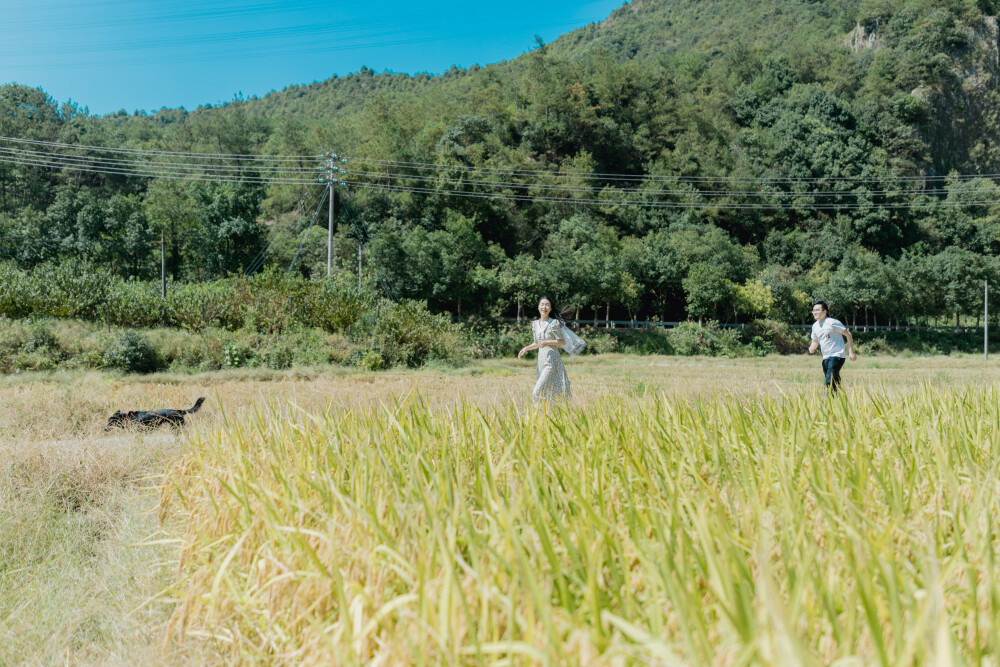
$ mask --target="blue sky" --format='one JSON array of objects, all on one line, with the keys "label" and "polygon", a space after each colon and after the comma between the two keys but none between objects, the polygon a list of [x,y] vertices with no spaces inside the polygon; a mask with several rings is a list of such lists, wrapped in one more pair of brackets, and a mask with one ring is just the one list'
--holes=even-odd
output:
[{"label": "blue sky", "polygon": [[160,0],[0,0],[0,83],[14,82],[42,88],[60,102],[70,99],[94,113],[183,106],[191,110],[201,104],[231,100],[236,94],[259,95],[293,84],[307,83],[353,72],[364,66],[380,71],[440,73],[454,65],[464,67],[510,59],[532,48],[536,34],[548,41],[588,23],[602,20],[625,0],[511,0],[481,3],[451,0],[426,0],[420,3],[391,0],[334,3],[315,0]]}]

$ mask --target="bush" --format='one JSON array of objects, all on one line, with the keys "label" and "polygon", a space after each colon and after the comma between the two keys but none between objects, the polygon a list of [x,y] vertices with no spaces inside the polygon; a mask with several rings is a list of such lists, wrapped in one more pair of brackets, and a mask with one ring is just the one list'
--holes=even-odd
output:
[{"label": "bush", "polygon": [[685,322],[668,331],[670,343],[676,354],[685,356],[704,355],[713,355],[719,353],[719,346],[716,339],[719,332],[716,324],[711,322],[704,326],[699,325],[693,322]]},{"label": "bush", "polygon": [[157,370],[159,365],[157,355],[151,343],[142,335],[133,331],[127,331],[113,336],[104,351],[103,358],[104,366],[134,373],[147,373]]},{"label": "bush", "polygon": [[52,370],[56,368],[57,364],[57,360],[46,354],[38,352],[22,352],[14,357],[12,367],[17,371],[29,371]]},{"label": "bush", "polygon": [[282,344],[286,344],[292,355],[292,361],[293,365],[312,366],[320,366],[332,363],[349,365],[353,346],[346,336],[342,334],[324,334],[319,329],[311,328],[299,328],[284,334],[281,338]]},{"label": "bush", "polygon": [[57,341],[50,328],[45,323],[37,323],[31,329],[22,347],[25,352],[45,352],[58,349]]},{"label": "bush", "polygon": [[230,368],[237,368],[255,365],[255,356],[249,347],[233,342],[225,345],[223,349],[223,365]]},{"label": "bush", "polygon": [[339,273],[331,277],[309,283],[310,288],[297,293],[293,301],[293,310],[295,319],[305,326],[319,328],[331,333],[344,332],[354,325],[367,313],[373,310],[378,300],[375,294],[363,286],[359,287],[356,281],[351,274]]},{"label": "bush", "polygon": [[498,358],[515,356],[519,350],[531,341],[530,321],[526,319],[524,324],[520,325],[505,323],[499,323],[483,320],[474,319],[462,325],[462,333],[468,341],[471,356],[475,358]]},{"label": "bush", "polygon": [[808,351],[808,334],[807,330],[799,331],[791,329],[788,324],[771,320],[754,320],[745,331],[745,338],[750,344],[758,347],[762,346],[771,352],[776,352],[780,354],[801,354]]},{"label": "bush", "polygon": [[390,365],[384,356],[380,351],[372,349],[366,350],[357,350],[352,356],[352,364],[369,371],[374,371],[387,369]]},{"label": "bush", "polygon": [[276,370],[282,370],[290,368],[292,366],[294,358],[291,350],[286,343],[280,342],[266,348],[262,355],[262,360],[267,367]]},{"label": "bush", "polygon": [[0,316],[15,319],[25,318],[34,313],[34,302],[28,297],[31,291],[30,278],[26,272],[19,270],[13,262],[1,262],[0,267]]},{"label": "bush", "polygon": [[418,367],[431,360],[438,360],[455,363],[465,360],[471,352],[459,326],[452,324],[448,315],[433,315],[423,302],[405,300],[399,303],[384,301],[357,328],[356,335],[370,344],[370,348],[382,356],[385,367],[398,366]]},{"label": "bush", "polygon": [[582,354],[605,354],[621,351],[622,347],[619,337],[615,336],[607,330],[603,331],[589,326],[573,332],[586,341],[586,347],[584,347]]}]

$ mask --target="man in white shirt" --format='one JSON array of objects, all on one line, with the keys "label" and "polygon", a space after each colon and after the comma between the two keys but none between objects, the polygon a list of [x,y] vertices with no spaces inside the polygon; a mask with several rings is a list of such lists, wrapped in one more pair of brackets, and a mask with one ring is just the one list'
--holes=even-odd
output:
[{"label": "man in white shirt", "polygon": [[847,342],[847,351],[852,362],[856,360],[853,338],[848,329],[839,321],[828,316],[828,307],[825,301],[818,300],[813,303],[812,312],[815,321],[812,327],[811,342],[809,349],[809,354],[813,354],[820,348],[823,358],[822,363],[827,387],[835,394],[841,384],[840,370],[845,362],[845,337]]}]

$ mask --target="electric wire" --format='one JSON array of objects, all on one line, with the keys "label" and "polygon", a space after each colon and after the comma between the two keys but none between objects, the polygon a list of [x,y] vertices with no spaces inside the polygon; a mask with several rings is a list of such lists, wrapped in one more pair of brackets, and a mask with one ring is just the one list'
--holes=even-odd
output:
[{"label": "electric wire", "polygon": [[[834,182],[863,183],[958,181],[980,179],[1000,179],[1000,174],[923,175],[919,176],[846,176],[812,177],[771,176],[749,177],[715,177],[645,174],[634,175],[621,173],[556,171],[549,169],[518,169],[487,167],[474,167],[441,163],[381,160],[352,156],[337,156],[353,164],[383,166],[420,171],[461,171],[469,173],[511,175],[540,175],[548,177],[569,177],[615,181],[696,183],[789,183]],[[117,148],[65,143],[0,136],[0,141],[35,145],[66,149],[155,156],[188,157],[195,159],[292,162],[314,162],[327,156],[318,155],[267,155],[154,150],[150,149]],[[385,173],[394,177],[402,175]]]},{"label": "electric wire", "polygon": [[232,176],[228,177],[220,175],[185,173],[159,169],[148,169],[104,168],[89,167],[73,162],[68,162],[56,160],[18,159],[7,156],[0,156],[0,163],[4,163],[55,169],[61,169],[109,175],[119,175],[150,178],[164,178],[168,179],[236,183],[270,183],[303,184],[315,183],[318,179],[302,179],[275,177]]},{"label": "electric wire", "polygon": [[[998,204],[993,198],[961,201],[932,200],[904,202],[815,202],[816,197],[858,198],[898,196],[939,196],[953,192],[943,188],[895,190],[828,190],[806,191],[690,190],[639,188],[590,187],[537,182],[489,181],[471,181],[448,177],[351,170],[352,180],[341,182],[362,189],[427,195],[596,206],[629,206],[683,209],[710,207],[722,209],[797,210],[832,210],[955,207]],[[135,161],[125,159],[24,150],[0,147],[0,163],[132,177],[257,184],[309,184],[323,179],[298,177],[314,173],[323,166],[307,169],[301,166],[281,169],[277,175],[264,175],[253,164],[217,165],[194,162]],[[221,160],[253,158],[248,154],[198,153],[122,149],[125,154],[190,159],[217,158]],[[530,190],[576,194],[613,194],[618,197],[670,196],[695,199],[696,201],[650,201],[594,199],[579,196],[561,197],[542,194],[531,194]],[[478,192],[429,186],[428,184],[475,185],[494,189],[519,190],[523,192]],[[0,137],[0,141],[7,141],[64,148],[104,150],[103,148]],[[776,202],[714,202],[710,200],[721,197],[758,199],[768,197],[780,200]],[[860,181],[836,178],[784,180],[780,183],[832,182],[855,183]],[[417,185],[387,185],[358,179],[390,177]],[[974,188],[960,193],[969,196],[995,194],[995,190]],[[326,156],[282,156],[300,162],[319,160]],[[962,175],[947,177],[953,180],[984,179],[989,175]],[[871,179],[880,182],[913,182],[910,177],[891,178]],[[763,179],[752,182],[776,184],[780,181]],[[553,176],[563,176],[567,173],[535,172]],[[722,179],[703,179],[717,182]],[[744,182],[733,179],[728,182]]]},{"label": "electric wire", "polygon": [[684,209],[709,208],[723,210],[850,210],[930,208],[946,208],[979,205],[1000,205],[1000,199],[952,202],[942,201],[915,202],[900,204],[873,203],[869,204],[771,204],[767,203],[741,204],[702,202],[649,202],[570,198],[493,193],[481,193],[400,186],[377,185],[363,182],[347,180],[343,183],[363,189],[468,198],[475,198],[530,202],[544,202],[566,204],[613,207],[618,206],[631,206],[649,208]]},{"label": "electric wire", "polygon": [[779,177],[766,176],[754,177],[717,177],[643,174],[637,175],[618,173],[596,172],[576,172],[547,169],[511,169],[499,167],[473,167],[438,163],[378,160],[354,156],[344,156],[351,164],[383,166],[426,171],[436,171],[449,170],[484,173],[530,175],[560,176],[606,180],[637,181],[671,181],[688,183],[767,182],[906,182],[965,180],[980,178],[1000,178],[1000,174],[925,175],[919,176],[869,176]]},{"label": "electric wire", "polygon": [[[265,245],[244,269],[244,275],[251,275],[262,268],[268,251],[277,238],[277,229]],[[293,214],[297,213],[300,209],[311,191],[309,189],[305,189],[298,203],[292,211]],[[313,202],[310,202],[310,209]],[[318,193],[314,196],[319,196]]]},{"label": "electric wire", "polygon": [[[432,188],[375,184],[362,181],[344,180],[342,184],[370,190],[467,198],[493,199],[520,202],[543,202],[584,206],[618,206],[671,209],[713,208],[723,210],[837,210],[926,208],[941,207],[946,208],[979,205],[995,205],[999,203],[996,199],[981,200],[949,201],[936,200],[895,204],[887,203],[854,203],[826,204],[785,202],[781,203],[738,203],[703,201],[683,202],[669,202],[575,198],[492,192],[473,192]],[[226,176],[203,174],[180,173],[155,169],[95,168],[57,161],[30,160],[0,155],[0,163],[7,163],[56,169],[66,169],[98,174],[208,182],[247,184],[313,184],[319,179],[302,179],[254,176]],[[692,191],[683,196],[700,197],[700,192]],[[632,194],[643,195],[642,190],[636,190]],[[786,198],[790,193],[782,193]]]},{"label": "electric wire", "polygon": [[[623,194],[633,194],[671,196],[708,196],[783,197],[852,196],[934,195],[939,194],[946,194],[950,191],[945,188],[892,190],[819,190],[797,191],[780,190],[762,191],[740,190],[698,190],[694,189],[668,190],[649,188],[612,188],[611,192]],[[368,172],[352,170],[350,174],[356,178],[363,177],[380,179],[385,178],[421,183],[447,183],[461,185],[474,185],[497,188],[553,190],[563,192],[580,192],[597,194],[607,191],[610,186],[598,186],[592,187],[533,182],[491,181],[481,181],[435,176],[412,176],[401,174],[382,172]],[[993,189],[971,189],[962,192],[997,192]]]},{"label": "electric wire", "polygon": [[169,151],[150,149],[142,149],[85,145],[0,136],[0,141],[43,146],[76,150],[90,150],[99,152],[179,156],[198,158],[229,159],[233,160],[242,159],[288,161],[314,161],[319,157],[326,156],[306,155],[269,155],[195,152],[187,151]]},{"label": "electric wire", "polygon": [[330,191],[330,188],[323,188],[319,202],[309,225],[300,232],[301,238],[300,242],[285,274],[289,275],[293,267],[298,258],[304,244],[308,236],[308,232],[312,229],[319,212]]},{"label": "electric wire", "polygon": [[[752,177],[714,177],[644,174],[636,175],[618,173],[554,171],[550,169],[518,169],[482,167],[411,161],[395,161],[349,156],[338,156],[344,161],[360,165],[368,164],[420,171],[461,171],[469,173],[512,175],[542,175],[548,177],[569,177],[615,181],[696,183],[791,183],[832,182],[865,183],[951,181],[1000,178],[1000,174],[973,174],[906,176],[886,176],[772,177],[768,176]],[[242,161],[313,162],[327,157],[320,155],[267,155],[220,153],[211,153],[106,147],[74,144],[0,136],[0,141],[19,143],[66,149],[155,156],[187,157],[198,159],[238,160]],[[405,174],[381,172],[387,176],[401,177]]]},{"label": "electric wire", "polygon": [[[50,153],[0,147],[0,154],[34,160],[52,160],[87,165],[115,167],[158,168],[175,171],[182,171],[196,169],[221,173],[238,173],[248,171],[264,170],[259,166],[251,163],[236,165],[219,165],[185,162],[167,162],[161,161],[141,162],[136,160],[56,153]],[[282,173],[295,174],[316,173],[316,168],[293,167],[280,169]],[[273,165],[266,165],[264,169],[275,169]]]}]

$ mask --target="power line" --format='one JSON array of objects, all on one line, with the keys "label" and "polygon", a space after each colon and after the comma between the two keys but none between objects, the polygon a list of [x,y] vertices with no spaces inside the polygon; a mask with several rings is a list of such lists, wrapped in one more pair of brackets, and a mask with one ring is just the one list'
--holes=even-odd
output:
[{"label": "power line", "polygon": [[[349,200],[345,196],[344,201],[344,206],[347,212],[359,244],[367,243],[369,235],[366,227],[361,219],[358,211]],[[381,288],[384,295],[393,301],[399,301],[399,293],[392,281],[380,270],[377,262],[370,262],[369,264],[374,272],[376,280]],[[359,266],[359,282],[360,280],[360,264]]]},{"label": "power line", "polygon": [[137,177],[162,178],[180,180],[238,183],[262,183],[310,184],[315,183],[315,179],[299,179],[275,177],[264,177],[242,176],[224,177],[220,175],[181,173],[169,170],[155,169],[98,168],[84,166],[77,163],[57,160],[23,159],[0,155],[0,163],[4,163],[55,169],[60,169],[109,175],[121,175]]},{"label": "power line", "polygon": [[642,174],[638,175],[618,173],[596,172],[575,172],[547,169],[519,169],[499,167],[474,167],[441,163],[379,160],[349,156],[350,161],[356,164],[393,167],[421,171],[460,171],[486,174],[517,175],[543,175],[551,177],[567,177],[588,178],[612,181],[637,181],[642,182],[659,181],[691,183],[728,183],[741,182],[752,183],[767,182],[796,183],[819,182],[913,182],[963,180],[982,178],[998,179],[1000,174],[965,174],[959,175],[887,176],[773,177],[766,176],[752,177],[718,177]]},{"label": "power line", "polygon": [[[646,188],[612,188],[612,192],[623,194],[674,196],[739,197],[782,197],[859,196],[928,195],[948,194],[949,190],[943,188],[892,190],[821,190],[799,191],[776,190],[766,191],[736,190],[699,190],[695,189],[669,190]],[[551,190],[562,192],[578,192],[599,194],[608,190],[609,186],[596,186],[592,187],[533,182],[491,181],[481,181],[435,176],[414,176],[384,172],[371,172],[355,171],[351,174],[356,177],[379,178],[383,177],[420,183],[447,183],[461,185],[474,185],[498,188]],[[962,191],[968,193],[996,193],[997,189],[973,189]]]},{"label": "power line", "polygon": [[[346,185],[351,185],[362,189],[467,198],[491,199],[524,202],[544,202],[568,205],[613,206],[672,209],[716,208],[722,210],[828,210],[942,208],[1000,204],[995,199],[954,202],[942,201],[915,202],[896,204],[881,203],[861,204],[856,203],[826,204],[765,203],[665,202],[572,198],[519,194],[475,192],[406,186],[391,186],[358,181],[342,181]],[[149,168],[104,168],[86,167],[74,162],[51,160],[29,159],[0,155],[0,163],[5,163],[110,175],[237,184],[313,184],[316,180],[254,176],[226,176],[215,174],[196,174]],[[690,197],[701,196],[697,190],[683,194]],[[643,190],[632,190],[624,194],[643,195]],[[781,193],[786,197],[791,193]]]},{"label": "power line", "polygon": [[317,217],[330,191],[330,188],[322,187],[321,192],[320,199],[311,221],[307,227],[300,232],[301,238],[299,245],[286,273],[287,276],[291,271],[298,258],[309,232],[313,227]]},{"label": "power line", "polygon": [[[244,270],[244,275],[250,275],[257,272],[263,265],[268,251],[277,238],[277,228],[268,241],[268,242],[259,252]],[[299,211],[311,190],[305,189],[296,206],[292,211],[293,214]]]},{"label": "power line", "polygon": [[[199,169],[205,171],[224,173],[252,171],[277,168],[272,165],[261,166],[252,164],[230,165],[216,165],[204,163],[151,161],[143,162],[132,159],[114,158],[105,158],[93,156],[57,153],[0,147],[0,154],[29,159],[62,161],[68,163],[89,164],[113,167],[137,167],[141,168],[154,167],[172,170],[184,170]],[[281,168],[282,173],[314,173],[313,169],[303,167]]]},{"label": "power line", "polygon": [[[931,196],[950,193],[947,189],[847,191],[836,190],[806,191],[680,190],[573,186],[533,181],[517,182],[468,181],[453,178],[354,171],[355,178],[390,177],[417,184],[391,186],[359,180],[344,182],[362,189],[455,197],[595,206],[632,206],[650,208],[685,209],[709,207],[738,210],[832,210],[955,207],[998,204],[994,198],[965,201],[873,202],[818,203],[787,201],[798,199],[824,197]],[[263,175],[250,165],[216,165],[193,162],[163,162],[164,156],[200,159],[207,157],[224,159],[254,157],[235,154],[204,154],[132,149],[108,149],[111,153],[120,150],[130,155],[157,154],[162,161],[138,162],[125,159],[52,153],[0,147],[0,163],[131,177],[256,184],[312,184],[317,180],[303,177],[314,170],[300,168],[283,169],[276,175]],[[772,202],[650,201],[594,199],[577,196],[563,197],[525,192],[476,192],[427,186],[431,182],[530,191],[565,192],[573,194],[607,194],[629,197],[669,196],[700,199],[773,197],[784,201]],[[86,147],[33,140],[13,140],[21,143],[105,150],[101,147]],[[962,193],[972,195],[993,194],[993,190],[973,189]],[[830,181],[848,183],[847,178],[813,179],[807,182]],[[987,178],[983,175],[964,175],[953,179]],[[806,179],[781,181],[791,184],[806,183]],[[295,160],[317,159],[298,155]],[[909,183],[909,177],[894,180]],[[764,179],[766,183],[774,184],[780,181]],[[557,174],[535,171],[551,177]],[[895,179],[872,179],[881,182]]]},{"label": "power line", "polygon": [[632,206],[650,208],[686,209],[703,208],[712,208],[724,210],[835,210],[917,208],[943,208],[979,205],[1000,205],[1000,200],[967,201],[959,202],[914,202],[902,204],[833,204],[811,205],[779,204],[760,203],[756,204],[738,204],[703,202],[655,202],[621,201],[594,199],[566,198],[496,193],[481,193],[400,186],[379,185],[356,181],[344,181],[348,185],[364,189],[377,190],[389,192],[406,192],[420,194],[530,202],[546,202],[579,205],[602,206]]},{"label": "power line", "polygon": [[[20,156],[27,160],[45,161],[68,166],[72,165],[95,166],[136,170],[144,173],[153,169],[164,172],[188,173],[195,167],[207,172],[229,175],[233,173],[241,174],[252,167],[241,165],[205,165],[197,163],[156,162],[142,163],[124,159],[58,154],[0,147],[0,155]],[[939,188],[928,190],[869,190],[862,192],[847,190],[834,190],[795,192],[791,191],[705,190],[668,190],[648,188],[616,188],[616,192],[649,195],[688,196],[695,194],[702,196],[787,197],[842,196],[864,196],[913,194],[935,195],[948,192]],[[497,188],[556,190],[562,192],[577,192],[600,193],[609,186],[589,187],[536,182],[478,181],[436,176],[421,176],[380,172],[356,172],[356,175],[371,178],[387,177],[406,181],[478,185]],[[305,168],[281,169],[282,174],[313,174],[316,170]]]},{"label": "power line", "polygon": [[196,158],[229,159],[233,160],[242,159],[288,161],[316,161],[316,155],[270,155],[196,152],[172,151],[84,145],[0,136],[0,141],[43,146],[76,150],[89,150],[101,152],[152,155],[182,156]]},{"label": "power line", "polygon": [[[613,181],[647,183],[658,182],[697,183],[802,183],[828,182],[849,183],[934,182],[1000,178],[1000,174],[962,174],[956,175],[884,176],[776,177],[769,176],[749,177],[719,177],[591,172],[554,171],[550,169],[519,169],[499,167],[475,167],[442,163],[383,160],[351,156],[351,163],[426,172],[455,171],[478,174],[517,175],[555,177],[568,177]],[[0,141],[72,150],[83,150],[155,157],[177,157],[194,159],[263,162],[314,162],[324,157],[315,155],[270,155],[157,150],[95,146],[0,136]],[[395,178],[418,177],[411,174],[377,172]],[[294,171],[305,173],[308,169],[302,168]],[[60,157],[82,157],[64,154]],[[212,165],[219,170],[222,165]]]}]

